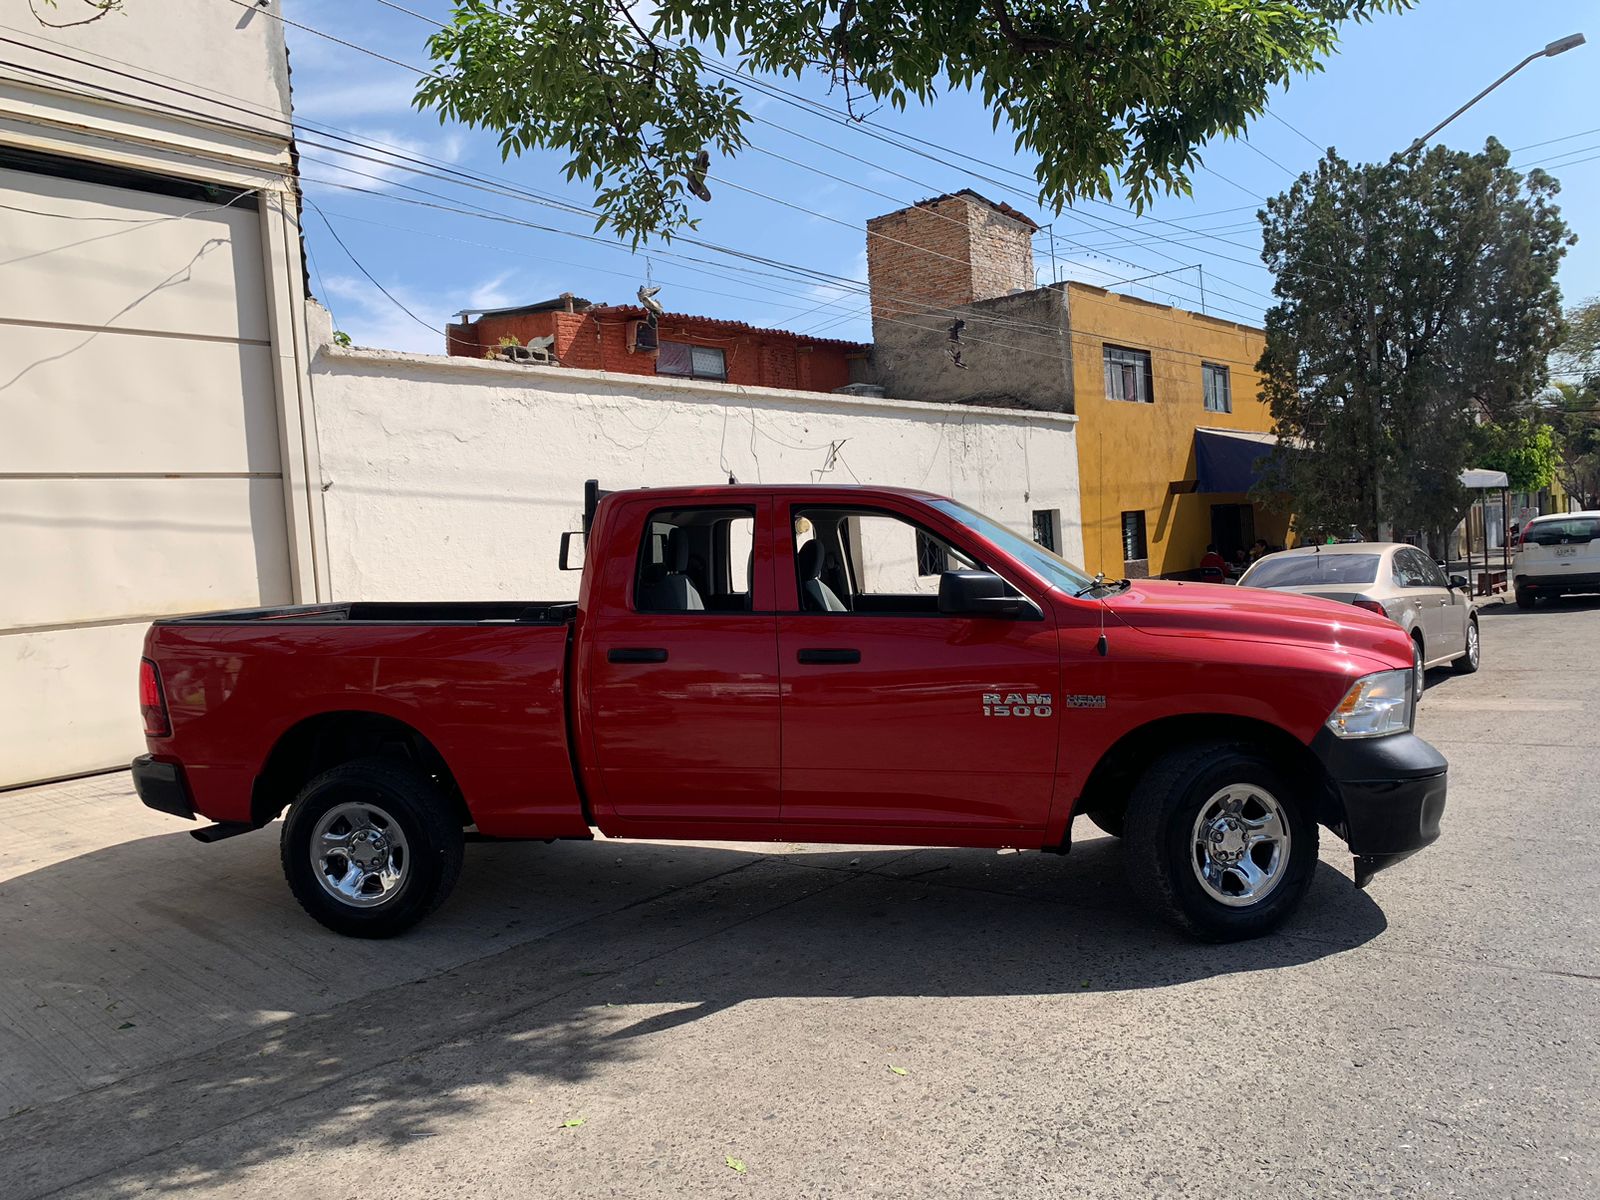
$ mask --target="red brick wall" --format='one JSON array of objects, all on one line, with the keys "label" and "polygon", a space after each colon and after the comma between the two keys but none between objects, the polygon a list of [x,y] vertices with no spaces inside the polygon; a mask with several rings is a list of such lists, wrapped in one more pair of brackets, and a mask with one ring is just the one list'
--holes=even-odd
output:
[{"label": "red brick wall", "polygon": [[[850,383],[849,347],[811,344],[789,336],[727,328],[668,315],[660,320],[658,335],[663,340],[723,349],[729,383],[791,389],[830,391]],[[525,344],[530,338],[555,335],[554,350],[562,366],[643,375],[656,375],[654,355],[628,352],[628,327],[635,318],[622,314],[548,312],[483,317],[473,324],[449,327],[452,354],[480,357],[498,345],[501,337],[512,337]]]}]

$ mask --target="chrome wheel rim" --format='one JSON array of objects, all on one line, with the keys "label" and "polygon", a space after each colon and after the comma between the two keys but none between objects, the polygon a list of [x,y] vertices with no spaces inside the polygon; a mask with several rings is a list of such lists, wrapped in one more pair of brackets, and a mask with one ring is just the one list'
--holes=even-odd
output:
[{"label": "chrome wheel rim", "polygon": [[1479,665],[1480,651],[1480,632],[1476,621],[1469,621],[1467,631],[1467,654],[1470,664],[1475,668]]},{"label": "chrome wheel rim", "polygon": [[310,857],[314,873],[323,890],[340,903],[359,908],[375,908],[395,898],[408,877],[410,856],[406,838],[394,818],[382,808],[368,802],[352,801],[333,806],[317,823],[311,834]]},{"label": "chrome wheel rim", "polygon": [[1268,791],[1256,784],[1236,784],[1219,790],[1202,805],[1193,826],[1191,863],[1195,876],[1209,897],[1228,907],[1248,907],[1262,902],[1278,887],[1288,867],[1292,835],[1281,803]]}]

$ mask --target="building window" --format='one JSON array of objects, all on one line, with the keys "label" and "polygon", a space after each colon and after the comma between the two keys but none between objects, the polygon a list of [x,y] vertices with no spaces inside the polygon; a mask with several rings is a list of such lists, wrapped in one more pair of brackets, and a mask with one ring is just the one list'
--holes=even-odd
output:
[{"label": "building window", "polygon": [[1060,549],[1060,510],[1034,510],[1032,514],[1033,528],[1033,540],[1047,550],[1058,553]]},{"label": "building window", "polygon": [[1231,413],[1231,387],[1229,367],[1203,362],[1202,367],[1204,402],[1204,410],[1222,413]]},{"label": "building window", "polygon": [[1107,345],[1103,348],[1106,394],[1108,399],[1145,403],[1153,403],[1151,354],[1146,351]]},{"label": "building window", "polygon": [[1146,523],[1144,511],[1130,511],[1121,513],[1121,522],[1124,562],[1144,561],[1149,557],[1146,538]]},{"label": "building window", "polygon": [[658,375],[727,381],[725,352],[721,349],[666,341],[662,339],[657,350],[656,369]]}]

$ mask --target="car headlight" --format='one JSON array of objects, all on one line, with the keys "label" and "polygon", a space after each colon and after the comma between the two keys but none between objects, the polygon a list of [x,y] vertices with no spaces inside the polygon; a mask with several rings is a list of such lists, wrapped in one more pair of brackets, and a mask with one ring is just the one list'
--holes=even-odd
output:
[{"label": "car headlight", "polygon": [[1413,672],[1407,668],[1376,673],[1357,679],[1327,719],[1326,726],[1340,738],[1367,738],[1407,732],[1412,728],[1414,711]]}]

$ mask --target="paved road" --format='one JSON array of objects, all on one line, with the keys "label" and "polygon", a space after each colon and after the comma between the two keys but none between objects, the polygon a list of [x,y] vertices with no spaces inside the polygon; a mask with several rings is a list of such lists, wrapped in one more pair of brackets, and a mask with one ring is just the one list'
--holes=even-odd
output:
[{"label": "paved road", "polygon": [[1600,1193],[1600,686],[1600,602],[1521,613],[1497,607],[1484,613],[1485,670],[1466,679],[1435,671],[1419,726],[1453,761],[1444,840],[1358,894],[1331,836],[1305,909],[1278,937],[1226,948],[1192,945],[1152,925],[1124,893],[1116,843],[1086,836],[1069,858],[987,852],[631,844],[474,846],[457,897],[416,935],[381,945],[340,940],[307,923],[283,890],[270,834],[203,847],[132,802],[123,775],[0,796],[0,1195],[371,1196],[1371,1196],[1592,1197]]}]

